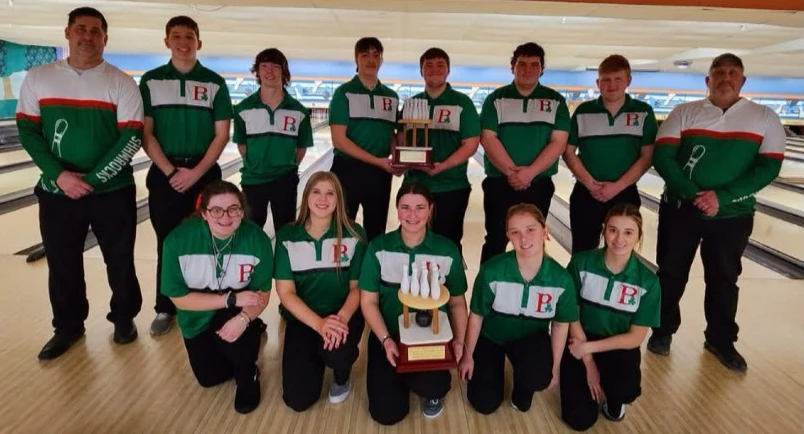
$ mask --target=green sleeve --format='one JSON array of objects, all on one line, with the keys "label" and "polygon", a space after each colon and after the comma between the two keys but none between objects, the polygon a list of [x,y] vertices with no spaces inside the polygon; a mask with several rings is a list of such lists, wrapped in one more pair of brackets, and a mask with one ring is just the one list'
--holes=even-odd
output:
[{"label": "green sleeve", "polygon": [[468,286],[465,272],[461,256],[456,247],[452,247],[454,251],[449,254],[452,260],[449,272],[446,276],[444,285],[449,291],[451,296],[456,296],[463,295],[467,290],[467,286]]},{"label": "green sleeve", "polygon": [[556,130],[568,132],[570,131],[570,117],[568,107],[566,100],[562,97],[560,97],[559,104],[557,110],[554,128]]},{"label": "green sleeve", "polygon": [[487,96],[483,104],[480,115],[481,129],[497,132],[498,130],[498,113],[495,105],[496,97],[494,92]]},{"label": "green sleeve", "polygon": [[168,297],[182,297],[186,295],[190,292],[185,281],[183,276],[179,259],[178,246],[181,240],[174,236],[169,236],[164,242],[163,246],[161,276],[160,275],[161,289],[161,293]]},{"label": "green sleeve", "polygon": [[474,286],[472,286],[472,299],[469,303],[469,311],[475,314],[483,317],[491,313],[491,307],[494,303],[494,292],[491,291],[491,282],[489,282],[489,274],[486,267],[481,265],[476,277]]},{"label": "green sleeve", "polygon": [[570,277],[569,273],[565,273],[562,279],[563,281],[561,285],[563,290],[557,303],[556,312],[555,316],[552,320],[559,322],[571,322],[578,321],[579,315],[577,296],[577,290],[572,278]]},{"label": "green sleeve", "polygon": [[255,227],[255,245],[256,255],[259,261],[251,276],[249,285],[251,290],[257,290],[266,292],[271,291],[274,267],[274,257],[270,239],[268,235],[260,229]]},{"label": "green sleeve", "polygon": [[117,124],[119,131],[118,138],[107,152],[92,169],[83,176],[83,180],[92,186],[98,186],[113,179],[121,172],[123,167],[129,166],[134,155],[138,152],[142,145],[143,115],[142,97],[132,77],[125,76],[121,81],[118,100],[116,104]]},{"label": "green sleeve", "polygon": [[143,108],[144,116],[151,117],[153,118],[153,108],[151,104],[150,90],[147,84],[150,79],[150,75],[147,73],[140,79],[139,89],[143,103]]},{"label": "green sleeve", "polygon": [[351,262],[350,273],[350,280],[358,280],[359,278],[365,256],[367,245],[365,241],[367,238],[363,229],[359,224],[353,223],[352,224],[353,229],[361,236],[357,240],[354,255]]},{"label": "green sleeve", "polygon": [[578,128],[578,122],[577,118],[578,114],[577,109],[572,116],[570,122],[570,128],[568,141],[568,145],[577,147],[579,144],[578,133],[579,135]]},{"label": "green sleeve", "polygon": [[247,135],[245,122],[240,115],[240,111],[235,107],[234,118],[233,135],[232,139],[233,143],[247,145]]},{"label": "green sleeve", "polygon": [[786,146],[786,134],[777,114],[766,109],[766,122],[768,127],[764,135],[758,152],[751,166],[740,176],[722,188],[716,191],[717,198],[721,206],[744,200],[753,195],[772,182],[779,174],[783,163]]},{"label": "green sleeve", "polygon": [[278,280],[294,280],[294,276],[292,270],[288,251],[284,243],[287,239],[287,228],[291,227],[291,225],[286,225],[276,236],[276,250],[274,268],[274,278]]},{"label": "green sleeve", "polygon": [[370,243],[366,251],[361,267],[358,284],[359,288],[371,292],[379,292],[380,286],[380,266],[379,259],[376,257],[380,242],[380,238],[377,238]]},{"label": "green sleeve", "polygon": [[480,117],[472,101],[468,97],[462,98],[462,110],[460,120],[460,136],[462,140],[474,137],[480,136],[481,131],[480,126]]},{"label": "green sleeve", "polygon": [[215,121],[219,121],[232,119],[233,112],[231,99],[228,87],[224,79],[221,79],[219,83],[218,83],[220,87],[216,93],[213,103],[213,116]]},{"label": "green sleeve", "polygon": [[647,292],[641,296],[639,306],[636,312],[632,318],[632,324],[635,325],[649,327],[659,327],[660,323],[660,308],[661,292],[658,278],[654,275],[652,275],[651,283],[647,289]]},{"label": "green sleeve", "polygon": [[649,105],[647,108],[647,113],[646,117],[644,121],[642,139],[641,146],[653,145],[656,141],[658,130],[658,124],[654,113],[652,108]]},{"label": "green sleeve", "polygon": [[349,121],[349,103],[344,91],[343,91],[341,86],[334,93],[329,106],[329,125],[348,125]]},{"label": "green sleeve", "polygon": [[308,148],[313,146],[313,135],[309,110],[305,109],[301,112],[304,113],[304,118],[301,122],[296,148]]},{"label": "green sleeve", "polygon": [[665,182],[667,189],[686,200],[693,200],[699,190],[698,186],[690,180],[688,176],[684,174],[680,165],[677,160],[679,151],[682,126],[682,116],[679,109],[674,108],[663,123],[658,132],[652,160],[654,167]]},{"label": "green sleeve", "polygon": [[32,71],[25,77],[20,91],[16,116],[16,122],[19,134],[19,139],[22,146],[46,178],[56,180],[60,173],[64,170],[61,164],[52,152],[51,147],[45,136],[42,123],[38,96],[31,82],[35,79],[36,72]]}]

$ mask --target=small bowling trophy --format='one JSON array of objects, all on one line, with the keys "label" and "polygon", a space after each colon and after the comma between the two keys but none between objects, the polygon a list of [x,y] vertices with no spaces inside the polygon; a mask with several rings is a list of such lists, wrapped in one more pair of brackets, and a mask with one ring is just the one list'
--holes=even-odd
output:
[{"label": "small bowling trophy", "polygon": [[[404,146],[394,144],[392,148],[392,166],[396,168],[412,169],[425,169],[433,167],[432,154],[432,149],[429,145],[429,128],[431,123],[429,102],[425,99],[411,98],[404,104],[402,118],[399,122],[404,125],[404,136],[408,141],[408,131],[412,132],[409,143]],[[419,137],[420,133],[423,137]]]},{"label": "small bowling trophy", "polygon": [[[413,264],[414,275],[409,278],[403,277],[398,297],[403,306],[403,312],[398,319],[400,334],[400,356],[395,370],[400,373],[451,369],[456,367],[456,360],[450,344],[453,335],[447,314],[438,309],[449,301],[449,292],[440,282],[438,266],[435,262],[423,262],[416,276],[417,266]],[[407,274],[408,267],[404,264],[403,273]],[[410,287],[418,287],[417,295]],[[411,308],[418,310],[418,312],[410,312]]]}]

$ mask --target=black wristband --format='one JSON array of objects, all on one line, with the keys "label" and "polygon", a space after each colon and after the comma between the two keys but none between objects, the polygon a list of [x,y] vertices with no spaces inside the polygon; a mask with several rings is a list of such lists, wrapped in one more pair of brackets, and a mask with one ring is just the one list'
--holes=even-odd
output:
[{"label": "black wristband", "polygon": [[178,168],[174,167],[172,171],[166,176],[168,180],[169,180],[178,173]]}]

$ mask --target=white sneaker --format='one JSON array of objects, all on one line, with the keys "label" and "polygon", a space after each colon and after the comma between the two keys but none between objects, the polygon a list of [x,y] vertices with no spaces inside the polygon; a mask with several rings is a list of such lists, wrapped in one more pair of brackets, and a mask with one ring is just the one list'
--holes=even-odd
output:
[{"label": "white sneaker", "polygon": [[342,402],[346,400],[350,394],[351,390],[351,378],[344,385],[338,385],[334,380],[330,385],[328,393],[328,401],[333,404],[337,404]]}]

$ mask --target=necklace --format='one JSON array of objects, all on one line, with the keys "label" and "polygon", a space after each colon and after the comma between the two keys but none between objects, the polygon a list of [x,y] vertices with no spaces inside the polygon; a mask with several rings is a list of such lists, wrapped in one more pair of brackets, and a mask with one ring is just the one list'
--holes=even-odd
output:
[{"label": "necklace", "polygon": [[232,257],[231,253],[226,260],[226,264],[224,265],[222,256],[224,251],[231,246],[233,246],[235,235],[234,233],[227,238],[223,246],[219,248],[215,241],[215,239],[210,230],[210,235],[213,254],[212,260],[213,264],[213,277],[217,283],[217,288],[211,288],[217,290],[221,290],[223,289],[222,285]]}]

